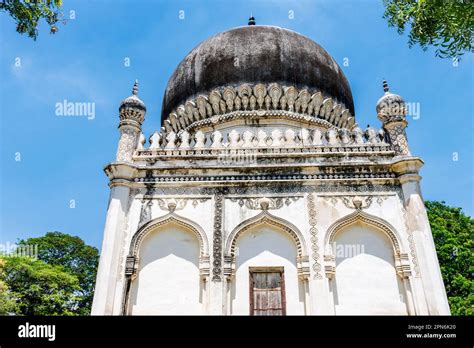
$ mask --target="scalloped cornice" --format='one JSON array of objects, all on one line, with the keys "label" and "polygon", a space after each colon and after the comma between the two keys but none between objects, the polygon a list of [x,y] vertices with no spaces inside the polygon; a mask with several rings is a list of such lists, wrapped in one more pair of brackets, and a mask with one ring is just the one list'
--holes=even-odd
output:
[{"label": "scalloped cornice", "polygon": [[237,114],[254,111],[263,115],[275,115],[280,111],[309,116],[317,119],[321,119],[338,128],[354,128],[355,120],[346,106],[329,97],[325,97],[320,91],[309,92],[307,88],[299,89],[293,86],[282,86],[276,82],[269,84],[243,84],[236,87],[228,86],[213,90],[207,94],[201,94],[189,100],[183,105],[179,106],[169,114],[163,123],[166,132],[178,132],[182,130],[195,128],[197,124],[202,125],[204,120],[214,118],[217,123],[224,119],[222,116],[230,113]]}]

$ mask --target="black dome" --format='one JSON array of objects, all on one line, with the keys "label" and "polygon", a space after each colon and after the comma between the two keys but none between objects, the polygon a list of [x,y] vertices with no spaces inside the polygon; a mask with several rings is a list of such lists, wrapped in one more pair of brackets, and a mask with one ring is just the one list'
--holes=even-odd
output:
[{"label": "black dome", "polygon": [[217,87],[247,83],[251,84],[276,82],[301,88],[317,89],[327,97],[331,97],[340,102],[354,115],[354,106],[350,86],[343,72],[331,56],[320,46],[305,36],[289,30],[272,26],[246,26],[229,30],[218,34],[204,41],[191,51],[178,66],[168,82],[163,100],[162,111],[162,123],[174,109],[188,99],[201,93],[208,92]]}]

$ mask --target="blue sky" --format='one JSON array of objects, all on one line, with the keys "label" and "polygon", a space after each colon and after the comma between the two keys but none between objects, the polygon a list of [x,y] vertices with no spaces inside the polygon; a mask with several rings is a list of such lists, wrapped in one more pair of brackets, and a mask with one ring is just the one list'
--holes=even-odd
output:
[{"label": "blue sky", "polygon": [[[420,107],[419,119],[409,118],[408,136],[412,153],[424,159],[422,188],[425,199],[446,201],[473,216],[473,92],[474,69],[472,54],[466,55],[456,67],[452,61],[436,58],[432,49],[424,52],[418,47],[408,48],[406,36],[399,36],[394,28],[389,28],[383,18],[382,0],[272,1],[78,1],[64,0],[64,12],[67,18],[74,10],[75,18],[60,26],[57,35],[50,35],[46,27],[42,25],[37,42],[15,32],[15,24],[4,13],[0,14],[0,89],[0,148],[1,244],[56,230],[79,236],[97,248],[101,245],[109,192],[103,167],[114,159],[118,137],[118,106],[121,100],[129,95],[135,78],[139,80],[141,97],[148,109],[143,129],[146,136],[159,129],[162,96],[168,79],[179,62],[190,50],[207,37],[230,28],[246,24],[251,12],[259,24],[276,25],[297,31],[316,41],[328,51],[343,69],[352,87],[358,124],[380,127],[375,111],[375,103],[382,94],[381,80],[386,77],[392,91],[403,96],[406,101]],[[95,118],[55,116],[55,104],[64,100],[95,103]],[[184,19],[179,19],[180,11],[184,11]],[[75,208],[70,207],[71,200],[75,200]],[[129,57],[130,67],[124,64]],[[345,57],[349,64],[343,67]]]}]

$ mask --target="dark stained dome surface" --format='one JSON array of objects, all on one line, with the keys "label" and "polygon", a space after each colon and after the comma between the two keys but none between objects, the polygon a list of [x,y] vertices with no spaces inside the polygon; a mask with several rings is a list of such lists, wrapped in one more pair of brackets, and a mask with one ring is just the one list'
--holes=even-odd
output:
[{"label": "dark stained dome surface", "polygon": [[278,27],[270,26],[257,26],[253,25],[233,29],[217,34],[202,42],[189,53],[178,66],[168,82],[163,101],[162,112],[162,123],[175,108],[191,97],[208,92],[217,87],[233,85],[277,82],[283,85],[293,85],[298,88],[308,87],[311,93],[314,88],[320,91],[327,97],[331,97],[344,104],[354,116],[354,107],[351,90],[348,81],[340,68],[334,60],[323,48],[307,37],[292,31]]}]

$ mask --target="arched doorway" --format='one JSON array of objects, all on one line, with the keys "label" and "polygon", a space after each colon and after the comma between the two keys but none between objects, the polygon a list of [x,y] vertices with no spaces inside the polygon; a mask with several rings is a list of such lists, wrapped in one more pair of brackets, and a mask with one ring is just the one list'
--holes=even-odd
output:
[{"label": "arched doorway", "polygon": [[230,249],[229,253],[233,256],[233,267],[234,271],[228,289],[230,293],[229,305],[231,314],[242,315],[305,315],[305,302],[307,287],[306,280],[301,276],[299,259],[301,259],[302,247],[302,242],[297,233],[270,216],[262,213],[262,215],[250,222],[240,224],[229,237]]}]

